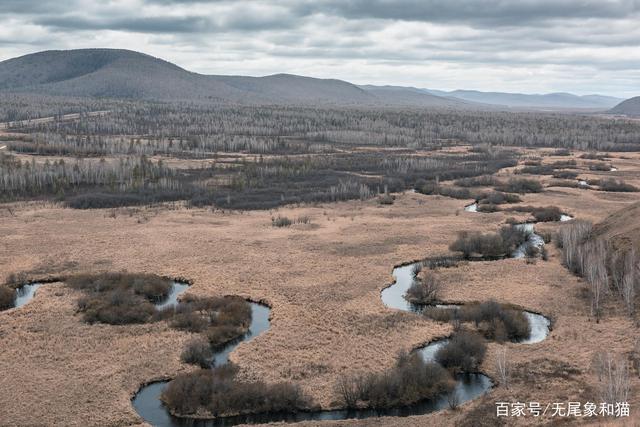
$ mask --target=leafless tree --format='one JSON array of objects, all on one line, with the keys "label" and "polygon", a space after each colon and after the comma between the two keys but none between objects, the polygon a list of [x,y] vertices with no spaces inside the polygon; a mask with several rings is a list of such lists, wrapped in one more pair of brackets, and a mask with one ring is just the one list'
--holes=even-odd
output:
[{"label": "leafless tree", "polygon": [[608,403],[623,402],[627,402],[630,396],[630,387],[629,368],[627,360],[621,356],[606,352],[600,352],[595,355],[594,366],[600,383],[599,390],[601,400]]},{"label": "leafless tree", "polygon": [[637,259],[635,249],[632,249],[625,254],[624,261],[624,266],[620,289],[622,297],[627,309],[628,314],[633,316],[637,282],[640,265]]},{"label": "leafless tree", "polygon": [[511,367],[507,355],[507,351],[506,347],[498,351],[496,358],[496,369],[501,382],[508,390],[509,387],[510,371]]}]

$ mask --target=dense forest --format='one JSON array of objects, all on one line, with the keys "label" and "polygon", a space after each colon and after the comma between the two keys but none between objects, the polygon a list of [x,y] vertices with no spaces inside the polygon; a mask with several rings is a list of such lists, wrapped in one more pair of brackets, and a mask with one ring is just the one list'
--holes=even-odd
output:
[{"label": "dense forest", "polygon": [[[607,151],[640,150],[640,123],[626,120],[613,120],[584,115],[447,110],[443,109],[360,109],[338,108],[221,106],[193,103],[136,102],[9,95],[0,108],[0,116],[14,123],[2,123],[0,137],[7,150],[0,152],[0,180],[2,201],[26,200],[34,198],[55,199],[75,208],[112,207],[171,201],[187,201],[190,205],[245,209],[270,208],[289,203],[363,199],[414,188],[421,192],[461,198],[478,198],[468,190],[439,186],[440,182],[490,175],[505,167],[514,166],[518,159],[517,147],[556,147],[560,154],[572,149]],[[576,165],[547,166],[529,165],[530,173],[548,173],[567,178],[571,173],[555,170]],[[471,146],[468,151],[447,150],[460,145]],[[81,113],[71,119],[63,118],[70,112]],[[54,157],[45,161],[34,161],[43,156]],[[39,117],[54,117],[49,120],[29,120]],[[31,161],[21,160],[21,155],[28,155]],[[204,163],[191,162],[206,159]]]},{"label": "dense forest", "polygon": [[[91,136],[104,145],[117,145],[111,151],[123,152],[140,144],[149,144],[148,150],[156,152],[189,151],[192,156],[203,156],[215,151],[245,151],[257,153],[282,152],[295,145],[303,152],[323,151],[322,146],[338,147],[358,145],[403,147],[413,149],[436,147],[449,142],[509,146],[554,147],[588,150],[627,151],[636,150],[640,144],[640,123],[629,120],[613,120],[586,115],[521,112],[471,111],[443,109],[321,109],[278,106],[266,107],[216,106],[192,103],[128,102],[89,101],[81,107],[78,100],[59,104],[50,98],[38,103],[36,98],[16,96],[4,102],[0,115],[5,119],[62,114],[69,111],[109,110],[110,114],[99,117],[84,117],[79,120],[35,124],[28,130],[41,134],[40,143],[49,141],[60,146],[61,140],[73,146],[80,144],[83,137]],[[32,105],[37,114],[25,113]]]}]

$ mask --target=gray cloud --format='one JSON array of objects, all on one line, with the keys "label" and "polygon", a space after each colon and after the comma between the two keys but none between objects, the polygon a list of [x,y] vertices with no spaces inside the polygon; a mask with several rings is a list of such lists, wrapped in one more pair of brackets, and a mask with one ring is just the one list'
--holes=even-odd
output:
[{"label": "gray cloud", "polygon": [[341,16],[353,19],[366,18],[388,19],[445,23],[464,23],[488,25],[503,25],[510,26],[561,19],[612,18],[623,18],[640,12],[640,0],[520,0],[516,1],[504,0],[460,0],[452,1],[430,0],[319,0],[300,3],[296,7],[300,14],[320,13]]},{"label": "gray cloud", "polygon": [[618,93],[635,91],[640,72],[640,0],[279,0],[215,1],[193,0],[125,0],[105,2],[94,0],[0,0],[0,11],[3,21],[0,31],[0,60],[37,50],[80,47],[118,47],[139,50],[165,58],[195,72],[256,75],[288,72],[354,80],[360,83],[382,83],[421,86],[427,80],[432,87],[445,86],[498,90],[510,84],[523,86],[519,90],[574,90],[593,92],[609,88]]},{"label": "gray cloud", "polygon": [[61,30],[118,30],[147,33],[199,33],[208,31],[213,25],[207,18],[194,16],[186,17],[160,17],[138,18],[121,18],[95,19],[86,17],[72,16],[64,16],[60,17],[47,17],[35,19],[34,24]]}]

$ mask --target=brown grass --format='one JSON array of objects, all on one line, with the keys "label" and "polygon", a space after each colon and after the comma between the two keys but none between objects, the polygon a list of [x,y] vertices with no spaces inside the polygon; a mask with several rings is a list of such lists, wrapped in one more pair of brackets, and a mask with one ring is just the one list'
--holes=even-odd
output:
[{"label": "brown grass", "polygon": [[[265,381],[267,385],[290,380],[325,408],[339,405],[334,383],[340,375],[383,371],[395,365],[397,352],[451,333],[451,327],[407,313],[395,313],[381,305],[379,291],[391,281],[391,266],[410,260],[446,254],[458,230],[496,231],[505,220],[507,213],[484,214],[459,212],[467,202],[439,196],[396,195],[395,204],[381,207],[376,200],[331,204],[248,213],[176,209],[141,209],[112,218],[102,211],[82,212],[35,204],[12,205],[14,216],[1,210],[0,277],[12,272],[33,271],[50,263],[60,275],[84,272],[128,270],[193,279],[189,293],[197,296],[238,295],[268,302],[272,307],[272,329],[231,353],[231,360],[239,366],[238,378]],[[141,423],[130,403],[130,398],[143,382],[193,370],[179,360],[183,347],[193,334],[172,330],[166,322],[132,326],[86,325],[75,311],[75,302],[82,293],[57,284],[40,287],[36,299],[22,308],[0,312],[0,366],[7,367],[0,388],[0,425],[54,425],[77,426],[130,425]],[[467,263],[438,272],[443,284],[440,299],[451,301],[480,301],[492,299],[544,313],[555,320],[550,338],[536,345],[490,343],[481,369],[494,377],[496,350],[507,345],[514,370],[539,359],[569,366],[572,380],[546,377],[534,385],[516,380],[507,393],[501,387],[492,392],[487,403],[471,402],[457,410],[410,418],[382,418],[321,425],[393,426],[458,424],[475,411],[485,415],[480,406],[500,399],[550,401],[585,398],[578,384],[595,384],[596,379],[585,369],[600,346],[622,354],[633,348],[633,323],[622,313],[608,312],[598,325],[590,320],[580,295],[585,285],[562,268],[557,251],[550,247],[549,262],[530,264],[517,260]],[[611,213],[640,199],[637,193],[610,193],[568,188],[556,188],[522,196],[525,205],[556,206],[579,217],[597,222]],[[611,159],[627,182],[637,185],[640,180],[640,156],[625,152],[626,159]],[[279,215],[291,217],[309,216],[315,228],[273,228],[270,218]],[[632,384],[632,409],[638,407],[640,381],[636,376]],[[538,224],[540,231],[556,230],[557,223]],[[581,170],[581,177],[608,175]],[[508,179],[509,169],[498,174]]]}]

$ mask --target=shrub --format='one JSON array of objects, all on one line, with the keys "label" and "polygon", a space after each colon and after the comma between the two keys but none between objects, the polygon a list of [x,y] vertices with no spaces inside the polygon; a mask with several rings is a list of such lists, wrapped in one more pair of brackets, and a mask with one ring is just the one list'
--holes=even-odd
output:
[{"label": "shrub", "polygon": [[213,354],[211,347],[208,340],[200,338],[194,338],[187,342],[181,356],[181,360],[186,363],[197,365],[204,369],[210,367],[212,362]]},{"label": "shrub", "polygon": [[394,202],[394,197],[388,193],[384,193],[378,196],[378,203],[382,205],[392,205]]},{"label": "shrub", "polygon": [[468,188],[460,188],[449,186],[440,186],[437,181],[433,181],[419,180],[416,184],[415,189],[418,193],[429,195],[440,195],[453,198],[460,199],[468,199],[472,198],[472,195]]},{"label": "shrub", "polygon": [[473,198],[471,192],[466,188],[459,188],[447,186],[442,186],[437,188],[440,195],[457,199],[468,199]]},{"label": "shrub", "polygon": [[569,156],[571,155],[571,151],[567,149],[563,148],[559,148],[561,149],[556,149],[552,154],[552,155],[557,156]]},{"label": "shrub", "polygon": [[67,279],[67,283],[70,287],[83,291],[86,295],[78,300],[78,310],[84,314],[84,320],[89,323],[97,322],[117,325],[135,323],[144,323],[150,321],[155,312],[155,308],[150,301],[158,301],[167,296],[172,285],[170,280],[155,275],[122,273],[104,273],[91,275],[86,274],[73,276]]},{"label": "shrub", "polygon": [[240,337],[246,333],[251,321],[251,307],[247,301],[237,296],[198,298],[187,295],[170,315],[170,324],[174,328],[195,333],[203,333],[212,348],[218,348]]},{"label": "shrub", "polygon": [[497,212],[501,210],[499,206],[494,204],[482,203],[483,204],[478,204],[477,211],[483,213],[490,213]]},{"label": "shrub", "polygon": [[121,273],[82,274],[73,276],[67,279],[66,283],[73,288],[89,293],[103,293],[111,291],[125,291],[129,290],[136,294],[144,297],[150,301],[160,301],[169,294],[172,286],[171,280],[152,274],[139,274],[122,272]]},{"label": "shrub", "polygon": [[562,211],[558,207],[554,206],[541,207],[525,206],[519,206],[506,209],[510,211],[525,212],[530,212],[534,218],[536,222],[550,222],[559,221],[562,215]]},{"label": "shrub", "polygon": [[553,166],[546,164],[547,165],[526,166],[516,171],[516,173],[520,174],[543,175],[549,175],[553,174],[554,170]]},{"label": "shrub", "polygon": [[340,379],[336,387],[346,407],[351,408],[364,406],[369,408],[378,409],[409,405],[421,401],[433,399],[449,392],[454,389],[454,382],[446,369],[433,362],[426,362],[416,353],[409,355],[401,355],[395,367],[385,372],[377,374],[359,375]]},{"label": "shrub", "polygon": [[439,278],[433,272],[427,272],[420,278],[415,280],[407,292],[406,299],[410,302],[416,304],[429,304],[437,300],[441,285]]},{"label": "shrub", "polygon": [[454,182],[456,186],[463,187],[491,186],[499,185],[499,180],[495,177],[491,175],[481,175],[481,176],[459,179]]},{"label": "shrub", "polygon": [[506,204],[519,203],[523,201],[518,195],[512,194],[497,191],[493,191],[488,193],[483,194],[479,199],[478,204],[492,204],[497,205]]},{"label": "shrub", "polygon": [[161,400],[172,412],[180,415],[205,414],[215,417],[271,412],[294,412],[310,408],[311,400],[301,390],[298,386],[288,383],[267,384],[261,381],[250,382],[236,378],[237,370],[235,366],[229,364],[222,367],[179,375],[167,385],[161,396]]},{"label": "shrub", "polygon": [[14,307],[15,301],[16,293],[14,289],[8,286],[4,285],[0,285],[0,310],[3,310]]},{"label": "shrub", "polygon": [[436,361],[442,366],[455,372],[474,372],[478,370],[484,359],[486,351],[486,344],[483,338],[479,334],[467,331],[461,331],[453,336],[448,343],[439,349],[435,356]]},{"label": "shrub", "polygon": [[272,218],[272,226],[277,227],[288,227],[292,225],[293,223],[294,222],[287,217],[283,217],[279,216],[275,218]]},{"label": "shrub", "polygon": [[567,179],[572,180],[577,178],[578,174],[577,172],[573,171],[558,171],[551,175],[555,178],[562,179]]},{"label": "shrub", "polygon": [[562,215],[562,211],[558,207],[554,206],[549,206],[547,207],[537,208],[532,211],[532,215],[534,216],[536,222],[548,222],[559,221]]},{"label": "shrub", "polygon": [[579,156],[583,159],[594,160],[605,160],[609,157],[605,154],[591,152],[589,153],[585,153]]},{"label": "shrub", "polygon": [[486,338],[501,342],[506,340],[517,341],[528,338],[530,334],[529,322],[522,311],[506,307],[494,301],[490,300],[479,304],[471,304],[465,305],[459,308],[443,308],[431,307],[424,310],[423,315],[437,321],[445,322],[443,321],[473,322],[478,329]]},{"label": "shrub", "polygon": [[416,182],[415,187],[416,192],[423,194],[429,195],[433,195],[438,194],[438,190],[439,184],[434,180],[429,181],[421,179]]},{"label": "shrub", "polygon": [[578,188],[580,187],[580,183],[576,181],[563,179],[558,179],[550,181],[549,186],[552,187],[557,187],[574,188]]},{"label": "shrub", "polygon": [[512,193],[540,193],[543,189],[542,185],[539,181],[532,179],[522,179],[510,178],[507,183],[501,186],[495,188],[505,192]]},{"label": "shrub", "polygon": [[21,273],[12,273],[8,274],[5,281],[7,286],[8,285],[22,285],[26,283],[27,281],[27,274],[23,272],[19,272]]},{"label": "shrub", "polygon": [[599,188],[601,191],[620,192],[636,192],[640,190],[638,188],[621,180],[617,180],[612,178],[603,179],[598,182]]},{"label": "shrub", "polygon": [[142,298],[129,293],[116,290],[99,295],[95,295],[82,300],[78,305],[80,310],[84,313],[84,320],[89,323],[103,323],[115,325],[131,324],[136,323],[145,323],[150,319],[155,310],[152,304]]},{"label": "shrub", "polygon": [[596,162],[588,164],[589,170],[596,171],[610,171],[611,167],[609,164],[603,162],[599,162],[595,163]]},{"label": "shrub", "polygon": [[479,255],[486,258],[493,258],[505,256],[513,251],[515,248],[526,240],[527,236],[526,232],[515,226],[505,226],[501,228],[499,233],[488,233],[484,234],[477,232],[472,232],[464,231],[459,233],[457,240],[450,245],[450,250],[456,252],[461,252],[464,258],[469,258],[473,255]]},{"label": "shrub", "polygon": [[444,255],[446,256],[440,256],[428,258],[423,261],[423,265],[430,269],[442,268],[446,268],[457,267],[460,263],[461,260],[459,256]]}]

